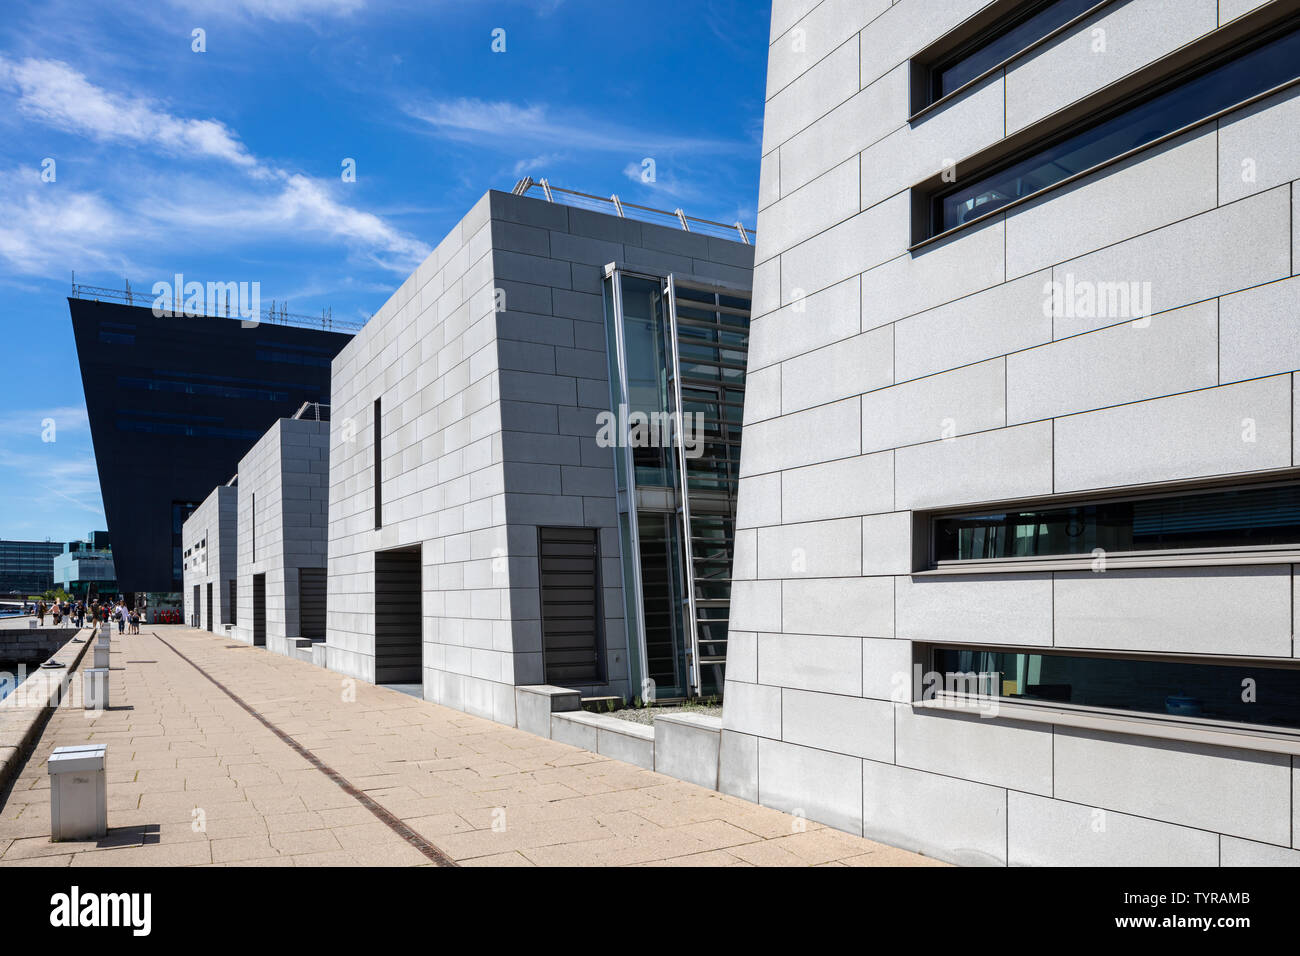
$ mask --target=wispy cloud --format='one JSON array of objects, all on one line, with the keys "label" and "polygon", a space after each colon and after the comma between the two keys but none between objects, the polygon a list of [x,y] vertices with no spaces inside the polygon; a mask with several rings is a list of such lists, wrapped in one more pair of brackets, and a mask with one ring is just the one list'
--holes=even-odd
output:
[{"label": "wispy cloud", "polygon": [[[52,495],[80,510],[103,516],[96,463],[88,448],[87,417],[85,407],[65,406],[52,408],[8,411],[0,419],[0,478],[13,480],[27,495],[26,504],[37,509],[48,509],[52,504],[47,497]],[[6,495],[11,497],[15,493],[6,488]]]},{"label": "wispy cloud", "polygon": [[47,422],[53,422],[55,430],[52,436],[57,440],[58,432],[84,432],[89,425],[85,407],[71,406],[52,407],[54,408],[9,411],[0,417],[0,441],[10,442],[28,440],[36,442],[41,441]]},{"label": "wispy cloud", "polygon": [[201,156],[219,159],[244,168],[254,168],[259,164],[231,130],[218,120],[178,117],[146,98],[110,92],[90,82],[84,75],[62,61],[27,58],[16,62],[0,55],[0,87],[15,93],[15,106],[21,114],[57,129],[89,137],[98,142],[122,141],[144,146],[175,156]]},{"label": "wispy cloud", "polygon": [[530,158],[518,160],[513,167],[513,174],[517,177],[536,172],[543,171],[548,167],[553,165],[565,158],[565,154],[552,152],[539,154]]},{"label": "wispy cloud", "polygon": [[15,61],[0,56],[0,91],[9,91],[19,113],[47,126],[102,143],[126,143],[174,158],[218,160],[234,171],[237,180],[220,184],[221,202],[215,202],[212,175],[187,194],[183,172],[171,169],[165,183],[150,175],[129,176],[118,170],[109,194],[41,181],[39,170],[22,170],[0,185],[0,197],[9,214],[0,221],[0,258],[22,274],[48,274],[71,267],[125,269],[131,239],[146,241],[156,248],[167,247],[179,228],[219,243],[211,227],[227,228],[231,237],[280,237],[296,243],[341,242],[383,268],[405,274],[427,256],[430,247],[373,213],[359,209],[338,198],[342,184],[317,180],[257,158],[226,125],[217,120],[182,117],[149,98],[102,89],[64,62],[30,59]]},{"label": "wispy cloud", "polygon": [[367,7],[367,0],[172,0],[172,5],[188,12],[203,16],[226,17],[237,15],[262,18],[279,22],[308,20],[324,17],[348,17]]},{"label": "wispy cloud", "polygon": [[127,265],[121,251],[123,244],[135,234],[139,224],[130,221],[97,194],[45,187],[40,181],[40,172],[34,169],[19,169],[0,177],[0,205],[6,212],[0,219],[0,258],[22,275],[47,275],[62,271],[70,264],[86,269],[112,269],[118,272]]},{"label": "wispy cloud", "polygon": [[492,147],[502,151],[517,150],[522,144],[538,144],[589,151],[649,154],[656,151],[722,154],[750,149],[748,143],[699,137],[665,135],[659,131],[648,132],[621,127],[605,118],[571,110],[559,111],[544,104],[524,104],[463,98],[411,100],[401,107],[408,115],[424,123],[435,133],[446,138]]}]

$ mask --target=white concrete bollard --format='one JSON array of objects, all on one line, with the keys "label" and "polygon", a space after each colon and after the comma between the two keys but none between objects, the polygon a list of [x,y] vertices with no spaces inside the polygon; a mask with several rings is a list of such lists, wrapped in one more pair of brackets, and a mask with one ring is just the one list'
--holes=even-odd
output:
[{"label": "white concrete bollard", "polygon": [[91,710],[107,710],[110,705],[109,678],[109,668],[96,666],[83,672],[83,691],[84,709]]},{"label": "white concrete bollard", "polygon": [[109,662],[110,646],[106,643],[97,641],[93,648],[93,666],[97,669],[106,669],[110,666]]},{"label": "white concrete bollard", "polygon": [[83,745],[56,748],[47,761],[51,784],[51,835],[53,841],[96,839],[105,836],[107,828],[106,745]]}]

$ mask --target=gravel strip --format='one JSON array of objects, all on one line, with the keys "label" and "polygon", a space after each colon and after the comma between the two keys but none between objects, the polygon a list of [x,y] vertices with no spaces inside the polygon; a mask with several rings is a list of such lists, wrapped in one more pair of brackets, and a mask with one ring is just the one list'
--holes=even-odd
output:
[{"label": "gravel strip", "polygon": [[607,715],[620,719],[647,725],[652,725],[654,716],[688,714],[721,717],[723,709],[721,704],[709,705],[663,706],[657,706],[642,708],[626,708],[615,711]]}]

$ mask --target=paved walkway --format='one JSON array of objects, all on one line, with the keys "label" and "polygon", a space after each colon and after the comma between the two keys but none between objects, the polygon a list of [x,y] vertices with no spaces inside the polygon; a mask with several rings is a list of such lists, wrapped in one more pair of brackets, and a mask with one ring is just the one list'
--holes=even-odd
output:
[{"label": "paved walkway", "polygon": [[[534,735],[183,626],[153,626],[142,634],[113,640],[111,709],[93,718],[65,703],[57,710],[0,811],[0,866],[191,865],[665,865],[934,865],[933,861]],[[108,744],[109,834],[97,843],[50,843],[47,759],[53,747],[93,742]]]}]

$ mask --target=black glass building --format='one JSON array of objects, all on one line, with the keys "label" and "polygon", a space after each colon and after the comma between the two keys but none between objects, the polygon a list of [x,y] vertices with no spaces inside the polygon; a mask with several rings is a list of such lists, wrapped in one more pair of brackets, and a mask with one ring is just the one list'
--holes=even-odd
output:
[{"label": "black glass building", "polygon": [[63,552],[65,546],[63,542],[0,540],[0,594],[26,596],[40,594],[53,587],[53,560]]},{"label": "black glass building", "polygon": [[177,592],[181,587],[181,530],[184,520],[211,491],[233,475],[241,458],[277,419],[291,416],[304,402],[329,403],[331,361],[351,337],[349,333],[270,322],[246,323],[232,317],[155,315],[150,307],[77,298],[68,298],[105,511],[111,535],[118,586],[125,591]]}]

